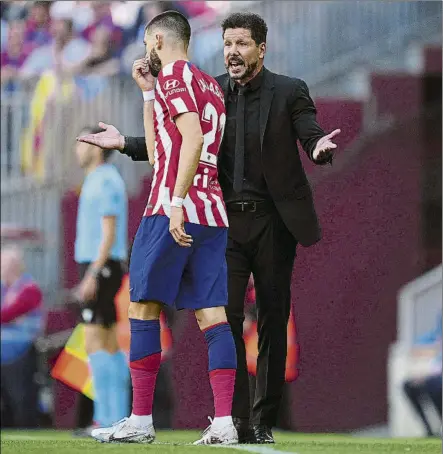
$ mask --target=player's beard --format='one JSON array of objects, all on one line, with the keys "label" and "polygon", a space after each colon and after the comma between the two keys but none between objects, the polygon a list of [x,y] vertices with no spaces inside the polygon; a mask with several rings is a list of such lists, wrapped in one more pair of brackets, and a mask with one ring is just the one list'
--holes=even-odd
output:
[{"label": "player's beard", "polygon": [[158,54],[155,49],[152,49],[150,53],[149,60],[149,65],[151,74],[156,78],[157,78],[162,68],[162,63],[160,58]]},{"label": "player's beard", "polygon": [[[228,63],[225,67],[228,73],[232,79],[241,82],[241,81],[250,79],[256,70],[258,64],[258,60],[253,61],[248,64],[244,59],[238,56],[239,57],[231,57],[228,62]],[[240,70],[238,73],[230,71],[232,62],[236,62],[240,64]],[[243,71],[241,70],[243,65]]]}]

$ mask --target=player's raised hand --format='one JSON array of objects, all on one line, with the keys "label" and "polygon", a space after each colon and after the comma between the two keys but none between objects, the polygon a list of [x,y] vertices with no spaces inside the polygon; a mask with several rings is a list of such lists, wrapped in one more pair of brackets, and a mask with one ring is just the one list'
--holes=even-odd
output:
[{"label": "player's raised hand", "polygon": [[153,76],[150,71],[148,59],[146,57],[134,61],[132,69],[132,76],[141,90],[144,91],[150,91],[155,89],[156,80]]},{"label": "player's raised hand", "polygon": [[329,158],[332,154],[334,149],[338,146],[332,142],[332,139],[342,131],[339,129],[337,129],[318,140],[312,156],[314,161],[324,161]]},{"label": "player's raised hand", "polygon": [[99,147],[103,149],[112,150],[117,149],[122,151],[125,145],[124,137],[113,125],[109,125],[102,122],[98,123],[100,128],[104,129],[104,131],[96,134],[88,134],[78,137],[76,141],[88,143]]},{"label": "player's raised hand", "polygon": [[169,230],[174,239],[176,243],[183,247],[191,247],[193,242],[192,237],[185,232],[184,225],[184,216],[182,207],[171,207],[170,224]]}]

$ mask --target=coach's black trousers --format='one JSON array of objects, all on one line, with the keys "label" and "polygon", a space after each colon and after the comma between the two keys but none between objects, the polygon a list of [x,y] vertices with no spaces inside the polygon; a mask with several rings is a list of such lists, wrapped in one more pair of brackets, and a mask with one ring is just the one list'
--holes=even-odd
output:
[{"label": "coach's black trousers", "polygon": [[[285,380],[285,368],[287,348],[287,326],[290,310],[290,286],[297,242],[289,232],[275,209],[269,208],[261,209],[259,205],[256,212],[234,212],[228,203],[229,228],[227,249],[228,279],[228,298],[227,316],[231,326],[236,346],[238,363],[232,414],[235,418],[250,419],[253,424],[263,424],[272,427],[276,422]],[[243,331],[245,294],[251,273],[253,274],[256,294],[258,337],[258,354],[255,396],[251,413],[248,375]]]}]

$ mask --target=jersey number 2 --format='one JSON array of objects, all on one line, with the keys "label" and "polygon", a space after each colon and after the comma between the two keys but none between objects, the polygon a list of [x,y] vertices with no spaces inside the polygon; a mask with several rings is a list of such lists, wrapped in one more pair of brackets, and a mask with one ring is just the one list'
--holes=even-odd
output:
[{"label": "jersey number 2", "polygon": [[222,115],[218,116],[217,111],[214,105],[210,102],[205,105],[202,115],[202,120],[211,123],[211,129],[204,136],[204,142],[201,155],[200,162],[216,167],[217,165],[217,154],[218,150],[215,150],[215,153],[209,151],[210,147],[214,144],[216,138],[217,130],[221,131],[221,135],[223,138],[224,126],[225,128],[226,116],[224,112]]}]

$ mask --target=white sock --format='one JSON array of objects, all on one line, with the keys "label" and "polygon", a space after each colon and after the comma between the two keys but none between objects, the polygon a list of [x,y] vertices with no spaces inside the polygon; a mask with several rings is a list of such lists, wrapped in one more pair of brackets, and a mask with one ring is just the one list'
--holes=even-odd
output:
[{"label": "white sock", "polygon": [[152,425],[153,425],[153,421],[152,414],[150,415],[144,415],[142,416],[131,414],[130,418],[129,418],[132,423],[137,427],[143,429],[145,429]]},{"label": "white sock", "polygon": [[227,426],[231,424],[233,424],[232,416],[226,416],[222,417],[215,417],[212,422],[212,427],[215,429],[220,429]]}]

